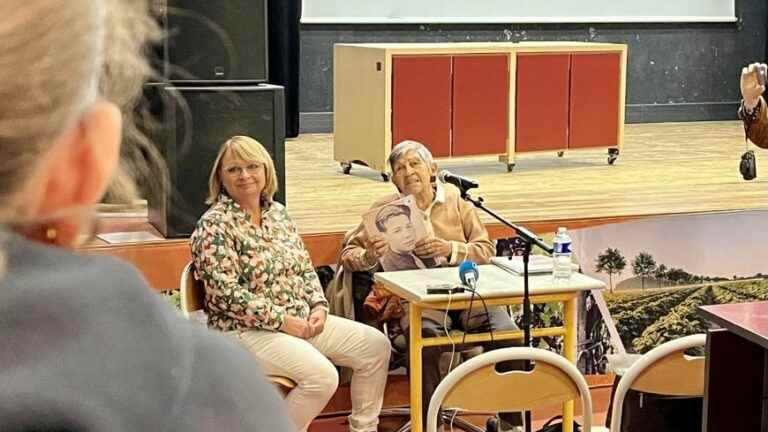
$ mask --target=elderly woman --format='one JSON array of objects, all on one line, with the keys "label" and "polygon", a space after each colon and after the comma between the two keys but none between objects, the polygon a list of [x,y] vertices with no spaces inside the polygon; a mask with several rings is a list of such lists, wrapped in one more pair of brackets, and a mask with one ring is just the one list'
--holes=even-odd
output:
[{"label": "elderly woman", "polygon": [[[420,259],[427,260],[443,257],[448,265],[456,265],[464,260],[470,260],[480,264],[486,264],[494,254],[494,247],[485,228],[472,205],[461,199],[455,187],[436,182],[437,165],[428,149],[420,143],[413,141],[403,141],[393,148],[388,160],[392,173],[392,180],[398,192],[379,199],[370,207],[374,209],[407,195],[412,195],[421,213],[418,217],[422,217],[429,233],[428,237],[417,242],[413,251]],[[504,307],[491,307],[487,315],[477,310],[469,311],[451,311],[446,318],[444,312],[432,310],[424,311],[422,330],[424,336],[444,335],[444,323],[450,328],[462,328],[466,331],[488,326],[495,332],[517,329]],[[381,235],[369,238],[364,229],[358,229],[342,250],[341,261],[346,271],[364,272],[374,272],[380,269],[380,259],[389,252],[389,244]],[[440,354],[448,347],[430,347],[423,350],[423,406],[425,414],[432,394],[440,381],[440,373],[438,367]],[[513,425],[521,424],[520,416],[516,414],[506,415],[502,417]],[[488,349],[514,345],[507,340],[486,345]],[[404,316],[401,325],[407,331],[408,320]]]},{"label": "elderly woman", "polygon": [[206,289],[206,306],[210,327],[231,333],[244,344],[267,372],[288,377],[297,383],[286,399],[289,411],[297,428],[305,431],[312,419],[319,414],[337,388],[338,376],[334,364],[349,367],[353,370],[351,387],[352,407],[349,423],[350,431],[376,431],[388,372],[390,345],[385,335],[369,326],[327,314],[327,302],[307,251],[284,206],[272,200],[278,186],[273,160],[261,144],[249,137],[235,136],[222,145],[211,171],[209,186],[211,208],[202,216],[191,239],[197,277],[204,282]]},{"label": "elderly woman", "polygon": [[[149,68],[141,54],[149,37],[158,33],[144,0],[6,0],[0,2],[0,211],[0,430],[6,431],[231,431],[290,431],[290,423],[280,397],[242,348],[226,338],[183,320],[151,289],[133,267],[113,258],[73,253],[82,235],[92,233],[94,207],[112,183],[111,196],[134,200],[136,170],[119,169],[120,156],[141,155],[141,165],[124,158],[125,167],[144,167],[153,150],[129,139],[121,148],[121,131],[135,131],[120,111],[130,114]],[[162,170],[149,173],[163,179]],[[152,166],[158,167],[159,159],[152,159]]]}]

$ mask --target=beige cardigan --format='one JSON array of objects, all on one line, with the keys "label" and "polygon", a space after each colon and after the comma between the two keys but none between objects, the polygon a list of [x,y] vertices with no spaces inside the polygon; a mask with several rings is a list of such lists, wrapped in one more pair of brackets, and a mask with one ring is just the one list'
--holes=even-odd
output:
[{"label": "beige cardigan", "polygon": [[[471,260],[478,264],[486,264],[495,253],[495,248],[473,205],[460,198],[458,189],[451,185],[442,185],[438,184],[434,203],[425,213],[425,222],[431,226],[431,230],[437,238],[449,241],[453,247],[447,265],[456,265],[464,260]],[[341,254],[340,261],[347,270],[360,271],[374,271],[378,268],[378,264],[371,265],[364,257],[365,247],[368,237],[361,221],[349,241],[345,241]],[[370,209],[377,208],[400,198],[400,194],[392,194],[376,201]]]},{"label": "beige cardigan", "polygon": [[[342,264],[341,253],[337,260],[337,269],[333,279],[326,288],[325,293],[326,298],[329,303],[329,312],[334,315],[354,320],[355,318],[352,285],[352,277],[353,271],[345,271]],[[347,245],[351,238],[357,234],[360,229],[362,229],[362,224],[346,233],[343,241],[342,248]]]}]

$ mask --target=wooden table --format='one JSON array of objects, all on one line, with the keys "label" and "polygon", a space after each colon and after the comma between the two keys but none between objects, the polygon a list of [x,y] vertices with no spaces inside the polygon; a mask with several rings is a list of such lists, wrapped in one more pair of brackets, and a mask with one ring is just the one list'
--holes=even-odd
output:
[{"label": "wooden table", "polygon": [[[451,345],[449,337],[421,337],[422,309],[452,310],[469,308],[470,293],[454,294],[449,303],[448,295],[426,295],[426,286],[432,284],[458,283],[458,270],[454,268],[433,269],[375,273],[375,281],[394,294],[408,301],[410,305],[409,309],[410,391],[411,423],[413,432],[422,432],[422,347]],[[571,362],[576,362],[577,330],[577,298],[580,291],[605,288],[605,283],[575,272],[568,286],[553,286],[551,274],[530,276],[530,291],[532,304],[551,303],[564,303],[564,325],[560,327],[536,328],[531,331],[531,337],[554,336],[564,336],[563,355]],[[521,304],[523,300],[523,278],[493,265],[480,265],[478,291],[486,301],[487,306]],[[572,432],[573,401],[568,401],[563,406],[564,432]],[[523,339],[523,331],[493,332],[493,340]],[[491,341],[490,333],[467,334],[463,341],[470,343]],[[479,302],[476,297],[475,304]]]},{"label": "wooden table", "polygon": [[731,431],[768,431],[768,417],[766,407],[768,392],[766,368],[768,361],[768,302],[755,302],[751,303],[729,304],[699,307],[701,313],[707,320],[722,328],[709,331],[707,337],[706,376],[703,412],[703,430],[708,432]]}]

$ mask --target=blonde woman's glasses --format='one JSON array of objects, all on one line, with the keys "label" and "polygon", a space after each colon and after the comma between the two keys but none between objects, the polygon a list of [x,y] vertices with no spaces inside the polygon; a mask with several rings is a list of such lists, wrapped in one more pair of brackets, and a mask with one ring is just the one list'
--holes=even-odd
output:
[{"label": "blonde woman's glasses", "polygon": [[236,178],[241,176],[247,173],[250,175],[255,175],[261,170],[263,165],[259,163],[252,163],[243,167],[239,166],[230,166],[225,169],[226,174],[231,177]]}]

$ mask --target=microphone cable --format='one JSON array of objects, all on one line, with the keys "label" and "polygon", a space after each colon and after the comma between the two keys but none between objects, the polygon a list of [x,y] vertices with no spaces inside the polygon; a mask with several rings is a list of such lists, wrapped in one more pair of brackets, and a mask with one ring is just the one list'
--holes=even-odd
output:
[{"label": "microphone cable", "polygon": [[484,324],[488,326],[488,332],[490,336],[490,343],[494,343],[493,328],[490,321],[490,314],[486,302],[484,298],[476,289],[466,285],[466,289],[472,294],[470,298],[470,303],[467,315],[465,319],[464,332],[462,343],[462,345],[465,341],[467,332],[467,328],[468,322],[472,313],[472,307],[475,294],[480,299],[484,309],[484,314],[486,318],[486,323]]},{"label": "microphone cable", "polygon": [[464,328],[461,345],[465,345],[466,337],[468,330],[468,323],[471,317],[472,313],[473,304],[476,293],[477,292],[467,285],[466,286],[466,290],[469,290],[471,294],[469,305],[469,307],[466,312],[464,324]]},{"label": "microphone cable", "polygon": [[456,350],[456,345],[449,331],[447,323],[449,313],[452,300],[453,293],[449,289],[448,296],[448,302],[444,314],[443,325],[443,329],[451,345],[451,355],[447,373],[450,373],[452,369]]}]

